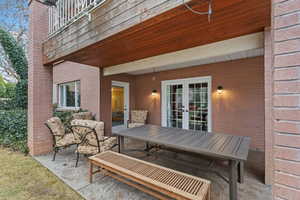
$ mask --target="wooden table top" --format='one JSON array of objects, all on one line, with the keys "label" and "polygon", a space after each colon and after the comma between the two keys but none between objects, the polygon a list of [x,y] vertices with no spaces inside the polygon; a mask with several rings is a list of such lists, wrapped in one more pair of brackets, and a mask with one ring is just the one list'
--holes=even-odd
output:
[{"label": "wooden table top", "polygon": [[165,146],[184,151],[196,153],[219,158],[233,160],[246,161],[247,159],[250,146],[250,137],[240,136],[199,131],[188,130],[176,128],[169,128],[153,125],[144,125],[144,126],[127,129],[119,131],[112,133],[117,136],[122,136],[143,141]]}]

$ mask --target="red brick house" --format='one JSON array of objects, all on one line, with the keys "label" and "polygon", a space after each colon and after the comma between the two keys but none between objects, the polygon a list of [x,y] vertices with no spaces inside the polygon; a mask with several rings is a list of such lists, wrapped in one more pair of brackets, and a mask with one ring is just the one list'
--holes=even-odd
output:
[{"label": "red brick house", "polygon": [[[129,111],[133,109],[145,109],[149,111],[148,123],[166,126],[251,136],[252,140],[251,149],[265,152],[265,183],[272,185],[274,199],[282,199],[295,200],[300,198],[300,41],[300,0],[214,0],[212,5],[213,13],[209,22],[207,15],[196,15],[184,5],[182,0],[129,0],[86,1],[86,4],[79,5],[71,0],[58,2],[57,7],[48,7],[34,0],[30,0],[29,88],[28,127],[28,143],[32,156],[51,152],[52,139],[44,123],[52,114],[53,103],[57,103],[63,109],[85,108],[95,113],[97,118],[105,122],[105,131],[109,136],[115,121],[124,125],[129,117]],[[185,0],[192,9],[205,12],[208,6],[207,1],[193,0]],[[202,92],[198,95],[190,95],[189,91],[199,87]],[[202,117],[195,117],[199,109]],[[179,103],[182,111],[176,110]],[[113,98],[122,96],[120,101]],[[118,108],[122,107],[120,116]]]}]

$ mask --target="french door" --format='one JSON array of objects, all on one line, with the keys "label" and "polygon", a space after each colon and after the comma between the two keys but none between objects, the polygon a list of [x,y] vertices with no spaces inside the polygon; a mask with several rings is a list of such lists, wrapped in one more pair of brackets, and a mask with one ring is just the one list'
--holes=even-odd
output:
[{"label": "french door", "polygon": [[193,130],[206,131],[211,131],[211,77],[199,77],[195,78],[182,79],[174,80],[162,81],[162,126],[169,127],[173,127]]}]

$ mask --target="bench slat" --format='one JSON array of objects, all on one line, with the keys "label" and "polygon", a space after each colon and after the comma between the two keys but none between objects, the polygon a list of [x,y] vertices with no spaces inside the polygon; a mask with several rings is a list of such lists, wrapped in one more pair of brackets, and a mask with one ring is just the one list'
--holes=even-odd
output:
[{"label": "bench slat", "polygon": [[148,183],[147,186],[155,190],[159,189],[159,192],[163,193],[167,190],[166,196],[172,194],[172,197],[176,196],[180,199],[190,199],[205,200],[209,199],[210,185],[210,181],[164,167],[151,163],[144,161],[111,151],[107,151],[96,155],[89,158],[93,164],[98,165],[121,176],[128,175],[126,178],[130,177],[134,177],[135,180],[140,180],[139,183],[143,182]]}]

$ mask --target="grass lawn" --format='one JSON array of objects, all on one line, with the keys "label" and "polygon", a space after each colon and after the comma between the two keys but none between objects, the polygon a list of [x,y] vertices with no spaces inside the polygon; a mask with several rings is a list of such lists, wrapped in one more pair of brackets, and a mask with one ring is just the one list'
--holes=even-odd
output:
[{"label": "grass lawn", "polygon": [[6,149],[0,147],[0,200],[69,200],[76,200],[83,199],[82,197],[62,182],[58,178],[32,158],[16,152],[12,152]]}]

